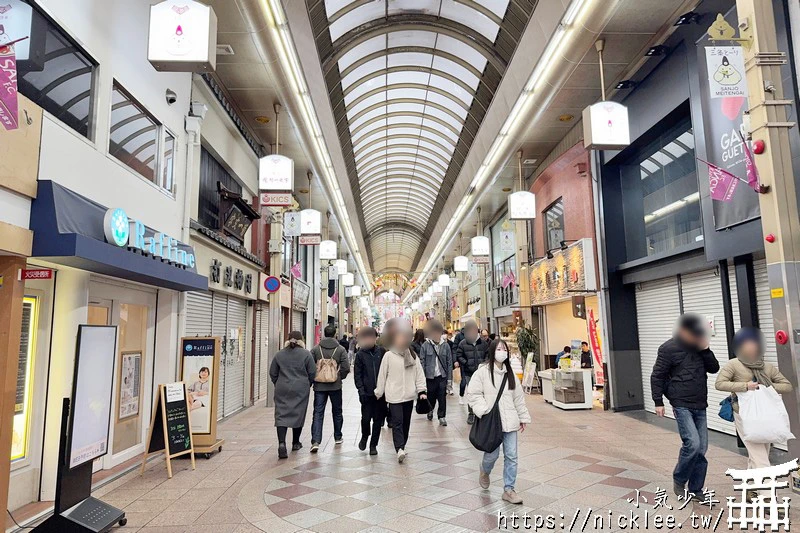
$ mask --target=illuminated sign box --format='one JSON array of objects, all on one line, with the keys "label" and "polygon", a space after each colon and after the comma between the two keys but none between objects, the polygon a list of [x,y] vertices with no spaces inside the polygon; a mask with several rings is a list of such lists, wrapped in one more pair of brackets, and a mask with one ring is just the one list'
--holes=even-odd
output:
[{"label": "illuminated sign box", "polygon": [[585,108],[582,115],[584,136],[584,145],[586,149],[605,150],[620,150],[630,145],[630,131],[627,107],[616,102],[608,101],[602,101]]},{"label": "illuminated sign box", "polygon": [[148,48],[148,60],[158,71],[175,72],[209,72],[215,70],[216,60],[217,28],[217,17],[211,7],[192,0],[167,0],[150,7],[150,14]]},{"label": "illuminated sign box", "polygon": [[294,164],[293,160],[287,157],[279,155],[271,155],[260,158],[259,163],[259,191],[276,191],[285,192],[293,190],[294,178]]}]

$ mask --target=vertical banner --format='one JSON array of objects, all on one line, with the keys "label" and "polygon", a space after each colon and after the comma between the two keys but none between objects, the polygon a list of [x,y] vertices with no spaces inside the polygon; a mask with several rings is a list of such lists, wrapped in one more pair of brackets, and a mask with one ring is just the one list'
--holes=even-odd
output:
[{"label": "vertical banner", "polygon": [[18,129],[18,108],[17,85],[17,69],[14,45],[6,46],[2,45],[4,41],[9,42],[9,40],[1,39],[6,35],[3,31],[3,26],[0,26],[0,122],[7,131]]},{"label": "vertical banner", "polygon": [[589,309],[587,322],[588,328],[588,336],[593,358],[595,379],[596,385],[600,386],[604,386],[604,380],[603,361],[601,341],[599,335],[593,309]]},{"label": "vertical banner", "polygon": [[[743,140],[744,132],[743,118],[748,106],[747,88],[745,76],[743,50],[741,46],[708,46],[707,35],[698,45],[698,66],[700,70],[700,100],[704,118],[707,153],[705,159],[727,173],[742,178],[747,176],[746,148]],[[712,166],[698,164],[699,182],[709,183],[713,200],[713,212],[715,229],[720,230],[760,217],[759,196],[749,187],[737,187],[738,182],[729,182],[728,175],[716,172]]]}]

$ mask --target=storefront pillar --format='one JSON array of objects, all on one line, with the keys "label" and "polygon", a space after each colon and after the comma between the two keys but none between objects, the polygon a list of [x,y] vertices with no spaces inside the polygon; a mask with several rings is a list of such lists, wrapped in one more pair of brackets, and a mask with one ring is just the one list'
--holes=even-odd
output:
[{"label": "storefront pillar", "polygon": [[15,400],[17,385],[18,364],[24,290],[24,282],[17,280],[17,273],[25,268],[26,262],[24,258],[16,256],[0,256],[0,377],[2,381],[2,396],[0,396],[0,449],[3,459],[0,463],[0,503],[7,508],[10,471],[10,464]]},{"label": "storefront pillar", "polygon": [[[268,349],[268,365],[270,365],[275,355],[283,346],[283,326],[282,321],[283,311],[280,298],[272,295],[269,299],[269,326]],[[280,279],[283,262],[283,219],[281,211],[277,210],[273,215],[270,225],[270,258],[269,271],[270,275]],[[266,405],[270,407],[274,406],[274,387],[268,386]]]},{"label": "storefront pillar", "polygon": [[[478,322],[480,329],[489,328],[491,317],[491,310],[492,304],[487,294],[486,279],[487,272],[485,263],[478,265],[479,288],[480,308],[480,316]],[[478,235],[483,237],[484,233],[483,224],[481,218],[481,208],[477,207],[478,221]]]},{"label": "storefront pillar", "polygon": [[[338,336],[340,337],[346,333],[345,316],[347,306],[346,289],[342,283],[341,273],[338,274],[337,287],[339,299],[338,308]],[[350,261],[349,263],[350,255],[346,254],[347,269],[350,270]]]},{"label": "storefront pillar", "polygon": [[88,307],[90,272],[63,268],[57,272],[55,283],[51,349],[49,365],[49,374],[45,424],[40,499],[48,502],[55,498],[56,480],[60,438],[62,403],[63,398],[71,396],[78,325],[88,323]]},{"label": "storefront pillar", "polygon": [[[764,141],[766,148],[762,154],[755,155],[755,163],[760,175],[761,183],[770,187],[769,191],[760,195],[760,208],[763,233],[767,240],[765,247],[773,316],[777,341],[776,345],[779,368],[795,383],[800,382],[800,362],[793,355],[800,346],[800,223],[795,179],[790,149],[789,133],[791,101],[784,100],[781,66],[787,59],[778,55],[779,50],[773,2],[761,0],[736,0],[740,28],[744,33],[751,32],[753,39],[752,47],[744,47],[749,95],[750,132],[752,139]],[[800,389],[795,387],[792,394],[785,399],[793,433],[800,431]],[[800,440],[789,440],[789,452],[791,456],[800,455]],[[783,344],[780,331],[785,335]]]}]

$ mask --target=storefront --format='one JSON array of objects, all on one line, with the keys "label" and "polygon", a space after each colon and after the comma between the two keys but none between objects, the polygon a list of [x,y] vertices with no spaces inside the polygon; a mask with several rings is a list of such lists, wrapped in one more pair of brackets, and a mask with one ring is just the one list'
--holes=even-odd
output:
[{"label": "storefront", "polygon": [[304,281],[300,279],[294,279],[292,283],[291,331],[298,331],[303,333],[304,338],[310,338],[313,345],[313,332],[306,331],[306,316],[308,309],[310,294],[310,286]]},{"label": "storefront", "polygon": [[139,221],[136,213],[103,206],[51,181],[41,180],[31,210],[31,228],[34,232],[33,250],[25,276],[25,293],[13,451],[10,509],[38,499],[53,499],[59,443],[61,400],[71,394],[76,336],[79,324],[116,325],[118,333],[107,455],[96,461],[95,471],[112,469],[142,454],[149,423],[154,387],[175,378],[178,318],[176,310],[180,293],[207,287],[207,278],[197,273],[195,249]]},{"label": "storefront", "polygon": [[279,297],[277,293],[273,296],[266,290],[267,274],[259,273],[258,300],[254,307],[254,342],[252,362],[253,390],[252,396],[254,402],[267,399],[270,384],[268,372],[269,368],[268,343],[270,334],[269,325],[269,298],[274,297]]},{"label": "storefront", "polygon": [[[216,336],[221,338],[221,348],[218,406],[217,414],[220,419],[231,415],[251,404],[251,374],[253,367],[258,368],[261,362],[250,358],[259,355],[266,355],[266,350],[258,350],[254,353],[250,342],[258,288],[256,284],[260,278],[261,267],[256,258],[237,245],[203,227],[192,226],[192,242],[196,249],[198,270],[208,275],[208,290],[203,292],[191,292],[186,295],[185,318],[185,336]],[[268,325],[268,311],[266,315]]]}]

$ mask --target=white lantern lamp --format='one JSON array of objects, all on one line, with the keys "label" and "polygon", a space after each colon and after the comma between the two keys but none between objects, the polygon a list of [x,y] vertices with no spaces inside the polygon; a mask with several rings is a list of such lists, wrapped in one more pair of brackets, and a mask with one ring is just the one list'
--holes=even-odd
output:
[{"label": "white lantern lamp", "polygon": [[319,211],[312,209],[305,209],[300,212],[301,226],[301,235],[319,235],[321,232],[321,214]]},{"label": "white lantern lamp", "polygon": [[342,259],[339,259],[334,262],[334,265],[337,270],[338,277],[339,276],[343,276],[348,273],[347,272],[348,266],[347,261]]},{"label": "white lantern lamp", "polygon": [[349,287],[353,286],[355,282],[353,273],[345,273],[341,278],[341,282],[344,287]]},{"label": "white lantern lamp", "polygon": [[330,240],[325,240],[320,243],[319,248],[320,260],[329,261],[337,259],[337,242]]},{"label": "white lantern lamp", "polygon": [[362,292],[362,290],[361,286],[357,285],[352,285],[351,290],[352,296],[361,296]]},{"label": "white lantern lamp", "polygon": [[454,258],[454,271],[458,273],[465,272],[469,272],[469,261],[468,257],[462,255]]},{"label": "white lantern lamp", "polygon": [[536,218],[536,213],[535,194],[528,191],[517,191],[508,196],[508,206],[509,220],[532,220]]},{"label": "white lantern lamp", "polygon": [[490,255],[491,247],[489,238],[485,236],[476,236],[471,239],[471,252],[473,256],[486,256]]},{"label": "white lantern lamp", "polygon": [[441,287],[449,287],[450,285],[450,276],[447,274],[442,274],[438,276],[438,282]]}]

